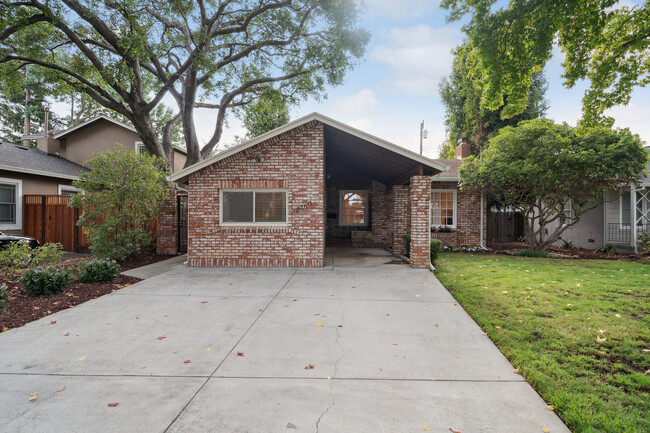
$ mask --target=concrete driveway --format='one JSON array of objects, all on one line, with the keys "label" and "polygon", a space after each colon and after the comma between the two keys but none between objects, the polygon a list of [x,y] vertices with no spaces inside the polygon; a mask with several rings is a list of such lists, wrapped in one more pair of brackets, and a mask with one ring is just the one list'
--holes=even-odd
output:
[{"label": "concrete driveway", "polygon": [[[569,432],[556,415],[545,408],[545,404],[430,272],[411,269],[380,250],[345,251],[331,250],[328,266],[322,269],[240,269],[186,268],[178,261],[158,266],[166,271],[133,286],[0,335],[0,431],[7,432],[321,432],[449,432],[450,427],[464,433],[477,432]],[[38,392],[37,401],[28,402],[29,394]]]}]

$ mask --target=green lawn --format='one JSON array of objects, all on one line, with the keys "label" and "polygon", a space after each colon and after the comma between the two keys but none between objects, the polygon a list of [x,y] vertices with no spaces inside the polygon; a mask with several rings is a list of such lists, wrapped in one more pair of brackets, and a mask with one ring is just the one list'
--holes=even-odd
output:
[{"label": "green lawn", "polygon": [[650,432],[650,373],[646,374],[650,364],[650,339],[650,265],[623,261],[542,259],[485,254],[442,253],[436,263],[436,275],[514,365],[574,432]]}]

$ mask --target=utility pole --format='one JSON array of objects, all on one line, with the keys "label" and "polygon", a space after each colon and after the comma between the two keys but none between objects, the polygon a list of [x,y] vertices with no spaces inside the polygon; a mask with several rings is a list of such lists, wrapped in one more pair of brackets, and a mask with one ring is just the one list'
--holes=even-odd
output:
[{"label": "utility pole", "polygon": [[426,138],[427,138],[428,132],[428,131],[424,129],[424,119],[420,124],[420,155],[424,154],[423,153],[423,139]]}]

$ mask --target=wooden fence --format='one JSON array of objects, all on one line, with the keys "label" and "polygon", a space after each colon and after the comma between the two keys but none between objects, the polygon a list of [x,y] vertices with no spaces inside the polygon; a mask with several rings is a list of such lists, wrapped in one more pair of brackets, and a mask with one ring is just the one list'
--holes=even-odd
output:
[{"label": "wooden fence", "polygon": [[24,195],[23,228],[23,234],[38,239],[41,244],[52,242],[61,243],[65,251],[84,251],[89,247],[88,242],[81,227],[76,226],[80,211],[69,206],[72,196],[68,195]]},{"label": "wooden fence", "polygon": [[516,212],[492,211],[488,211],[487,232],[488,242],[516,242],[519,237],[525,236],[524,225],[524,218],[520,213]]}]

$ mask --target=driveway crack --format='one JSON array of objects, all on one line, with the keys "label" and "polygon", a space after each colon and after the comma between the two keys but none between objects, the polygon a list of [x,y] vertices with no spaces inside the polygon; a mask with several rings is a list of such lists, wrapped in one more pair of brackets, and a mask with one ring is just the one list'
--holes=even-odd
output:
[{"label": "driveway crack", "polygon": [[329,391],[331,400],[331,404],[323,411],[319,417],[316,422],[316,433],[319,433],[320,423],[322,419],[329,411],[335,404],[335,399],[333,391],[334,381],[336,380],[338,372],[338,365],[341,360],[345,355],[341,341],[340,343],[341,331],[344,321],[344,304],[342,299],[339,299],[341,308],[341,319],[339,324],[336,328],[336,342],[339,346],[340,354],[336,361],[335,360],[333,377],[329,380]]}]

